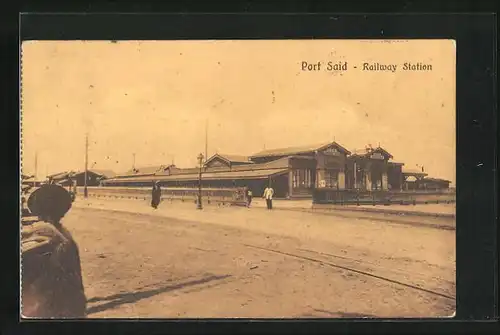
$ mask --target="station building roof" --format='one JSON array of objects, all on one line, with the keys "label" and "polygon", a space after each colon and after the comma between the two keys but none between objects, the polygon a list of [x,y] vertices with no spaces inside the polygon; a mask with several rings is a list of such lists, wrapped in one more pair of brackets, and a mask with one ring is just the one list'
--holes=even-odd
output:
[{"label": "station building roof", "polygon": [[221,159],[229,163],[237,163],[252,164],[253,162],[249,160],[248,156],[235,155],[229,154],[223,154],[217,153],[215,154],[206,160],[205,164],[206,164],[213,160],[217,159]]},{"label": "station building roof", "polygon": [[370,148],[360,149],[356,149],[352,151],[352,153],[351,157],[368,157],[375,153],[378,153],[382,155],[388,159],[392,159],[394,157],[388,151],[379,146],[379,147],[374,148],[368,147]]},{"label": "station building roof", "polygon": [[427,173],[423,172],[420,170],[407,169],[403,169],[402,174],[406,176],[418,176],[420,177],[429,175]]},{"label": "station building roof", "polygon": [[129,170],[124,173],[116,174],[112,177],[125,177],[142,176],[153,175],[155,174],[164,172],[172,167],[176,166],[172,164],[167,164],[169,165],[164,165],[150,166],[140,167]]},{"label": "station building roof", "polygon": [[[234,180],[257,179],[266,179],[272,176],[280,175],[288,172],[288,168],[276,168],[272,169],[264,169],[240,171],[222,171],[202,172],[202,180]],[[107,183],[118,183],[125,180],[128,182],[161,181],[195,181],[199,179],[199,173],[188,173],[184,174],[164,175],[144,176],[140,176],[123,179],[121,178],[116,178],[105,181]]]},{"label": "station building roof", "polygon": [[129,170],[125,173],[122,175],[138,175],[153,174],[157,172],[163,168],[164,166],[162,165],[158,165],[160,166],[152,166],[140,167]]},{"label": "station building roof", "polygon": [[426,181],[442,183],[451,183],[451,181],[449,180],[438,178],[425,178],[423,179],[424,183]]},{"label": "station building roof", "polygon": [[[289,157],[284,157],[269,162],[263,163],[257,163],[237,165],[229,166],[205,167],[201,168],[203,173],[216,172],[248,171],[253,171],[271,169],[285,169],[289,167]],[[187,174],[199,174],[199,167],[194,168],[179,168],[173,169],[169,171],[161,172],[154,174],[158,176],[167,175],[175,175],[175,176]]]},{"label": "station building roof", "polygon": [[295,147],[290,147],[274,149],[264,150],[250,156],[250,159],[257,158],[266,157],[287,156],[308,153],[310,153],[324,149],[330,146],[334,146],[342,152],[346,154],[350,154],[350,151],[345,148],[333,140],[332,142],[329,142],[311,145]]}]

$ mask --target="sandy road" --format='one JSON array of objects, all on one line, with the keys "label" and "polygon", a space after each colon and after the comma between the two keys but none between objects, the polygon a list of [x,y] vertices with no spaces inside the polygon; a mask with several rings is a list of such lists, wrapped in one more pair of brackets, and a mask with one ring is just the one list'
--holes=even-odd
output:
[{"label": "sandy road", "polygon": [[454,231],[353,219],[289,211],[269,211],[257,209],[208,207],[197,212],[192,205],[165,204],[156,212],[140,201],[77,200],[74,207],[63,221],[73,234],[80,247],[86,293],[89,300],[89,317],[336,317],[435,317],[452,315],[455,304],[455,240]]}]

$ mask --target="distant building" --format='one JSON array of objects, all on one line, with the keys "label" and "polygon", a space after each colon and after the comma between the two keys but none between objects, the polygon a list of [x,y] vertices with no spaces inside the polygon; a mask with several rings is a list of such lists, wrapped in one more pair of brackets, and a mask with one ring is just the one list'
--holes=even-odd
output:
[{"label": "distant building", "polygon": [[449,189],[450,187],[451,181],[449,180],[438,178],[424,178],[422,181],[421,187],[426,190],[432,190]]},{"label": "distant building", "polygon": [[22,183],[21,187],[23,191],[26,190],[30,189],[33,187],[40,187],[44,182],[45,181],[35,179],[35,176],[31,175],[30,175],[21,174],[21,179]]},{"label": "distant building", "polygon": [[72,172],[70,171],[63,171],[65,172],[60,172],[53,174],[47,176],[48,183],[54,183],[59,184],[63,183],[67,181]]},{"label": "distant building", "polygon": [[[85,171],[66,171],[47,176],[49,183],[54,183],[58,184],[62,186],[72,186],[76,181],[76,186],[85,186]],[[87,170],[87,186],[99,186],[103,180],[117,176],[113,171],[107,170],[101,170],[93,169],[91,170]]]},{"label": "distant building", "polygon": [[414,170],[403,170],[403,177],[404,181],[403,188],[405,190],[441,190],[450,188],[451,181],[443,179],[437,178],[427,178],[428,174],[422,171]]}]

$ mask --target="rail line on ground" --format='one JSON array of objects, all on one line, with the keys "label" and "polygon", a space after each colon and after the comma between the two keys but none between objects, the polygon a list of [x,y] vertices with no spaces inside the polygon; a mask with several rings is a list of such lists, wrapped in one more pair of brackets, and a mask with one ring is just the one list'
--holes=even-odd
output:
[{"label": "rail line on ground", "polygon": [[305,260],[348,271],[363,275],[395,284],[399,285],[438,296],[451,300],[455,301],[456,297],[446,294],[432,290],[423,288],[418,286],[406,283],[396,280],[357,269],[336,264],[322,260],[316,259],[311,257],[303,256],[291,253],[258,246],[247,244],[243,244],[244,246],[265,251]]}]

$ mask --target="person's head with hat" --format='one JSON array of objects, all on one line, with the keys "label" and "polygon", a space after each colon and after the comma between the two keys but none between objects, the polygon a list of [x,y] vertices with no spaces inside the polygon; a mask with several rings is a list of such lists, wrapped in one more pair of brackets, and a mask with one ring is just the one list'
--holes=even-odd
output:
[{"label": "person's head with hat", "polygon": [[27,204],[28,208],[32,214],[38,216],[40,220],[55,224],[59,224],[62,217],[68,212],[71,207],[72,203],[71,195],[67,190],[60,186],[55,184],[49,184],[47,185],[43,185],[32,193],[28,199]]}]

